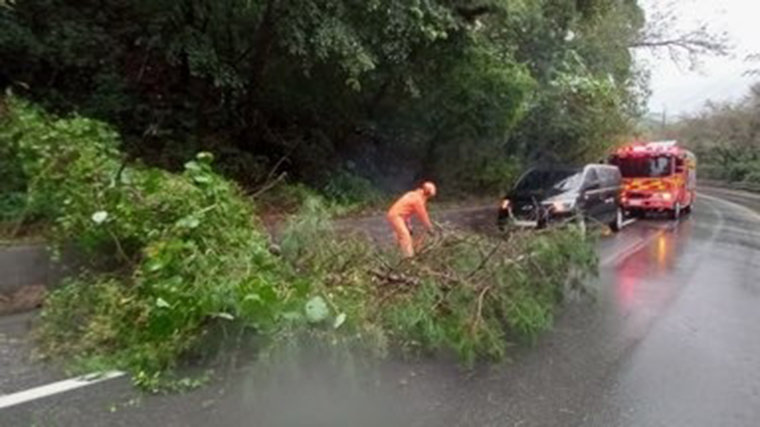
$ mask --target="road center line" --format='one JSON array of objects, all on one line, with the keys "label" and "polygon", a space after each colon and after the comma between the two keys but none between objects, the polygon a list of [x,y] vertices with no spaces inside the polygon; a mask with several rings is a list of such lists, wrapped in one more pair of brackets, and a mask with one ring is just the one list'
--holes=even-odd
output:
[{"label": "road center line", "polygon": [[603,266],[608,266],[629,257],[635,253],[642,249],[663,233],[664,233],[664,230],[659,230],[650,236],[628,246],[623,249],[618,251],[612,255],[601,260],[600,265]]},{"label": "road center line", "polygon": [[62,393],[124,376],[126,372],[116,371],[110,371],[105,373],[95,374],[90,374],[57,382],[22,391],[6,395],[0,395],[0,409],[3,409]]}]

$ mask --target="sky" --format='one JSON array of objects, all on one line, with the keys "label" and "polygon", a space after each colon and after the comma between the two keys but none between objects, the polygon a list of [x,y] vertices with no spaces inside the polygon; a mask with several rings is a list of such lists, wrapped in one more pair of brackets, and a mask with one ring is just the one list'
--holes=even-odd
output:
[{"label": "sky", "polygon": [[[698,72],[677,67],[667,56],[657,57],[645,52],[637,52],[637,60],[640,66],[647,68],[651,73],[650,87],[652,91],[649,107],[651,113],[660,114],[664,111],[672,118],[696,112],[709,100],[718,101],[731,101],[739,99],[746,94],[751,83],[760,79],[743,76],[743,73],[754,65],[745,61],[747,55],[760,52],[760,0],[674,0],[673,5],[678,13],[679,25],[685,29],[697,27],[702,22],[709,24],[714,32],[726,32],[734,49],[731,57],[710,57],[704,58]],[[640,3],[647,14],[667,2],[663,0],[641,0]],[[754,68],[760,68],[760,62],[755,64]]]}]

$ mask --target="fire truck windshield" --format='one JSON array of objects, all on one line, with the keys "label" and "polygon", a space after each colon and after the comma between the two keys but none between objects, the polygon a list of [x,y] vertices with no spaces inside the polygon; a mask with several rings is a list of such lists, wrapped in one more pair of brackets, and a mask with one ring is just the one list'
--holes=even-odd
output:
[{"label": "fire truck windshield", "polygon": [[650,157],[614,157],[611,163],[619,167],[621,174],[624,178],[637,178],[650,177],[655,178],[666,177],[672,174],[673,166],[673,158],[669,156],[654,156]]}]

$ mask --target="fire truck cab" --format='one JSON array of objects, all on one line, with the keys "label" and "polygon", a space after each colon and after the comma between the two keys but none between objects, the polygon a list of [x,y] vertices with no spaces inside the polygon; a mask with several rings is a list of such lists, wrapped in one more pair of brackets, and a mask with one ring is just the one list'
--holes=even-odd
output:
[{"label": "fire truck cab", "polygon": [[623,192],[620,203],[628,214],[634,216],[652,212],[668,212],[672,220],[691,210],[696,197],[696,158],[693,153],[679,146],[676,141],[664,141],[660,142],[634,143],[618,149],[609,159],[609,163],[619,167],[623,180]]}]

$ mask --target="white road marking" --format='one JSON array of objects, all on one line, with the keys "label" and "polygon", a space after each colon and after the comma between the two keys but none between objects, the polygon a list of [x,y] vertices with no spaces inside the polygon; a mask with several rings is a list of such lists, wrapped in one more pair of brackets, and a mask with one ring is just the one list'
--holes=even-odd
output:
[{"label": "white road marking", "polygon": [[[711,242],[715,240],[718,233],[725,228],[725,218],[723,212],[714,206],[715,202],[721,202],[746,213],[759,220],[760,220],[760,214],[744,206],[720,198],[699,193],[701,197],[711,200],[709,204],[710,208],[715,214],[718,221],[717,225],[713,227],[713,233],[709,241]],[[667,229],[663,229],[646,238],[623,249],[608,257],[601,259],[600,266],[609,266],[625,259],[637,252],[647,245],[660,235]]]},{"label": "white road marking", "polygon": [[608,266],[629,257],[643,248],[653,241],[653,240],[664,232],[664,229],[654,233],[650,236],[628,246],[601,260],[600,265],[603,266]]},{"label": "white road marking", "polygon": [[0,409],[8,408],[14,406],[36,400],[95,384],[124,376],[126,372],[116,371],[111,371],[99,374],[90,374],[49,384],[34,388],[6,395],[0,395]]},{"label": "white road marking", "polygon": [[638,219],[636,218],[631,218],[627,220],[622,222],[621,226],[624,228],[629,226],[638,221]]}]

